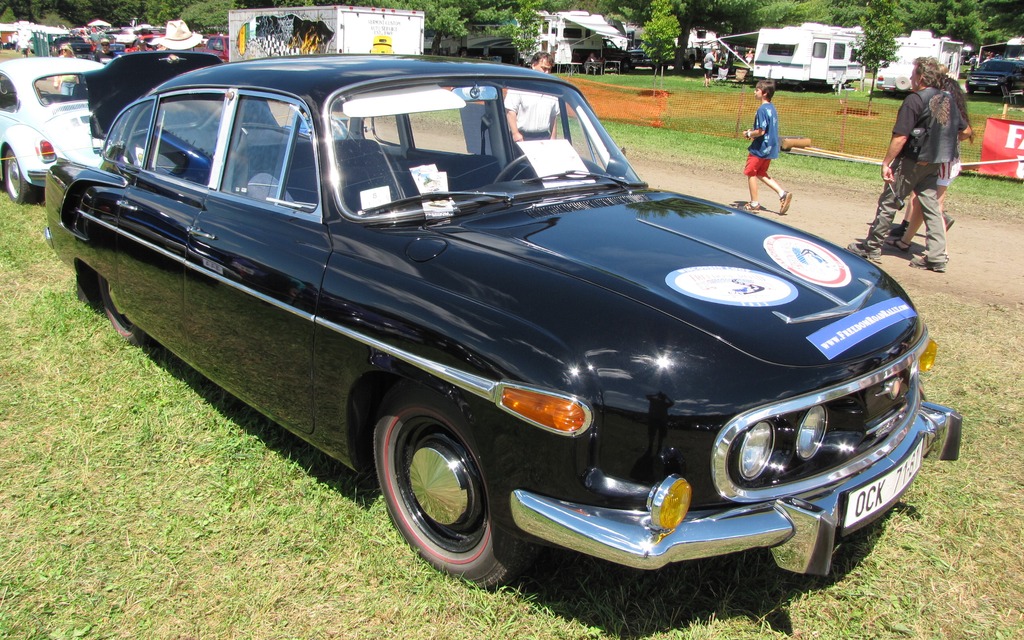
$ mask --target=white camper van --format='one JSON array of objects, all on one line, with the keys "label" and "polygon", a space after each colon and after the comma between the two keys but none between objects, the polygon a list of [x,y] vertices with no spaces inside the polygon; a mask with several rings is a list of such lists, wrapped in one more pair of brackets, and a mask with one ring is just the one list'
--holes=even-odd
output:
[{"label": "white camper van", "polygon": [[896,38],[899,48],[897,53],[900,59],[878,70],[876,86],[884,91],[907,92],[911,90],[910,78],[915,60],[920,57],[933,57],[948,67],[948,75],[955,79],[959,77],[961,54],[964,43],[945,37],[935,38],[931,31],[913,31],[910,35]]},{"label": "white camper van", "polygon": [[864,78],[863,65],[852,60],[855,45],[862,32],[860,27],[845,28],[812,23],[805,23],[799,26],[789,26],[781,28],[763,28],[758,33],[753,70],[754,77],[775,79],[779,84],[811,84],[839,86]]},{"label": "white camper van", "polygon": [[624,73],[632,70],[631,59],[627,49],[628,40],[618,28],[608,23],[602,15],[589,13],[585,11],[566,11],[554,13],[539,12],[543,21],[537,41],[539,50],[549,52],[554,56],[556,65],[585,62],[591,54]]}]

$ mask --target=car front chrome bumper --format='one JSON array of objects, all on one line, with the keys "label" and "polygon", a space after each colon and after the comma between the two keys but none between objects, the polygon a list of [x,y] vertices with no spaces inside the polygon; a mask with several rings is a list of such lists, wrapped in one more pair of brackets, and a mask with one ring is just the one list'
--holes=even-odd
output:
[{"label": "car front chrome bumper", "polygon": [[[609,509],[560,501],[523,490],[513,490],[511,502],[513,518],[521,529],[552,544],[636,568],[655,569],[674,562],[721,555],[756,548],[771,548],[778,566],[799,573],[825,575],[829,572],[837,533],[841,526],[843,496],[877,480],[908,458],[922,441],[925,455],[938,451],[940,460],[956,460],[959,454],[962,418],[955,410],[924,402],[907,435],[889,454],[862,472],[839,483],[799,497],[789,497],[722,510],[691,512],[677,528],[667,533],[651,530],[649,512]],[[888,511],[896,497],[869,522]]]}]

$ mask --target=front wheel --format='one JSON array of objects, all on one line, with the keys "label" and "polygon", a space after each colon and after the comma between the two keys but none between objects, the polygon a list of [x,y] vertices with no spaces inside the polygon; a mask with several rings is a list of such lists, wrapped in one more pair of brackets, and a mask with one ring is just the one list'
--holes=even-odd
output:
[{"label": "front wheel", "polygon": [[30,183],[22,172],[18,161],[12,149],[5,149],[3,163],[3,173],[7,193],[12,202],[16,204],[32,204],[38,201],[38,195],[39,189]]},{"label": "front wheel", "polygon": [[428,388],[403,382],[385,396],[375,429],[374,450],[377,475],[391,518],[405,539],[425,560],[438,569],[488,588],[505,584],[517,576],[533,560],[535,548],[494,528],[487,494],[478,464],[463,435],[469,431],[467,421],[453,404]]}]

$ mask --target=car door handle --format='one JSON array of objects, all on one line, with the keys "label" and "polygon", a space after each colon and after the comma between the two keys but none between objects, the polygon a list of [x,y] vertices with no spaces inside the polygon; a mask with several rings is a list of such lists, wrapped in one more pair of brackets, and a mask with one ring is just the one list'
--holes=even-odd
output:
[{"label": "car door handle", "polygon": [[129,211],[138,211],[138,207],[131,204],[129,200],[123,199],[117,200],[117,204],[121,209]]},{"label": "car door handle", "polygon": [[199,237],[208,240],[216,240],[216,236],[212,234],[202,231],[199,227],[191,226],[187,230],[191,236]]}]

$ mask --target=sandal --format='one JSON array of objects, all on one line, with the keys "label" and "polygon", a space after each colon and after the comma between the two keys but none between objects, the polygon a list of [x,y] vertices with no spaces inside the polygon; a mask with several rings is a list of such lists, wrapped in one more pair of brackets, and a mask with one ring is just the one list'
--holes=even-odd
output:
[{"label": "sandal", "polygon": [[752,205],[749,201],[741,207],[744,211],[753,212],[762,212],[767,210],[763,206],[759,205]]},{"label": "sandal", "polygon": [[889,238],[885,243],[903,252],[909,252],[913,245],[910,243],[903,242],[901,238]]}]

